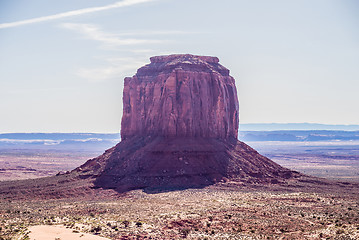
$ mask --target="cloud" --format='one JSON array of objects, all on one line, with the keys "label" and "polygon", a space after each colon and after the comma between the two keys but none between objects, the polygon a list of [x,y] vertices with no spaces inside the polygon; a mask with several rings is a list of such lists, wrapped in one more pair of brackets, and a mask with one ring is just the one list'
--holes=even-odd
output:
[{"label": "cloud", "polygon": [[0,29],[3,28],[7,28],[36,23],[59,19],[68,17],[81,15],[96,12],[103,11],[111,9],[125,7],[142,3],[156,1],[154,0],[124,0],[115,3],[99,7],[95,7],[87,8],[71,11],[56,14],[42,17],[35,18],[7,23],[1,23],[0,25]]},{"label": "cloud", "polygon": [[110,79],[122,79],[126,75],[133,75],[138,67],[148,63],[148,58],[110,58],[105,60],[108,64],[106,66],[91,68],[80,68],[76,74],[82,78],[86,79],[93,82],[99,82]]},{"label": "cloud", "polygon": [[[119,58],[113,58],[101,59],[106,63],[101,66],[87,67],[80,68],[76,71],[76,75],[92,82],[100,82],[111,79],[122,79],[124,76],[133,75],[138,67],[142,66],[148,62],[149,56],[155,51],[149,48],[148,49],[148,44],[160,44],[168,40],[160,40],[146,39],[146,35],[142,31],[138,32],[124,33],[116,33],[116,34],[103,31],[99,26],[91,24],[75,23],[64,23],[59,26],[69,29],[84,36],[87,39],[99,42],[103,48],[110,50],[125,51],[127,56],[129,53],[135,57]],[[172,34],[176,33],[181,34],[184,32],[169,30],[171,31],[146,31],[146,33],[155,35]],[[124,48],[121,46],[127,46],[130,45],[136,45],[136,47],[128,47]],[[145,49],[137,46],[142,44],[145,45]],[[142,38],[135,38],[138,34]]]},{"label": "cloud", "polygon": [[65,23],[60,25],[67,29],[73,30],[79,33],[84,35],[87,39],[89,39],[101,42],[104,46],[108,48],[112,48],[117,46],[128,45],[142,44],[155,43],[159,43],[162,41],[156,40],[141,39],[129,38],[122,38],[117,34],[115,34],[107,33],[101,30],[98,26],[90,24]]},{"label": "cloud", "polygon": [[137,35],[135,36],[144,35],[148,36],[151,35],[176,35],[193,34],[197,34],[200,32],[179,31],[181,30],[171,30],[155,31],[143,30],[141,31],[127,32],[119,34],[121,36],[128,36]]},{"label": "cloud", "polygon": [[[130,54],[137,57],[119,58],[113,58],[101,59],[106,63],[101,66],[87,67],[80,68],[76,71],[76,75],[92,82],[100,82],[111,79],[121,79],[125,76],[133,75],[139,67],[147,63],[149,58],[153,52],[159,52],[152,49],[148,48],[148,44],[157,44],[166,42],[169,40],[163,40],[162,36],[161,36],[161,40],[155,39],[148,39],[147,36],[169,35],[190,34],[190,32],[171,30],[150,30],[116,33],[111,33],[103,31],[100,26],[91,24],[79,23],[62,23],[60,27],[71,30],[82,35],[87,39],[99,42],[103,48],[110,50],[125,51],[127,56],[130,52]],[[127,46],[129,45],[136,45],[136,47],[120,47],[123,46]],[[138,48],[142,44],[146,48]]]}]

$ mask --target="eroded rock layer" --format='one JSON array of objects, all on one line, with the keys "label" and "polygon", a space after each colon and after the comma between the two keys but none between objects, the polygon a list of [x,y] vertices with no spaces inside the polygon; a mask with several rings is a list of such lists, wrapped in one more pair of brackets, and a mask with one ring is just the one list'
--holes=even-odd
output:
[{"label": "eroded rock layer", "polygon": [[209,137],[220,138],[237,137],[239,117],[238,102],[236,91],[235,80],[229,74],[229,70],[219,64],[218,58],[212,57],[196,56],[187,54],[183,55],[175,55],[151,57],[151,63],[139,69],[134,77],[125,78],[123,97],[123,116],[121,126],[121,136],[123,140],[133,136],[156,136],[179,137]]}]

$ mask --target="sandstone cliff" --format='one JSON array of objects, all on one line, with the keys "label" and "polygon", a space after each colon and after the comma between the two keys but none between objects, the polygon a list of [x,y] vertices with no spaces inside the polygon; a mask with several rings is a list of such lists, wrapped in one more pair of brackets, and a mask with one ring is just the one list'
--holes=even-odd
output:
[{"label": "sandstone cliff", "polygon": [[282,167],[257,152],[245,144],[237,140],[239,115],[237,94],[234,78],[229,75],[229,70],[219,64],[219,60],[215,57],[199,56],[185,54],[153,57],[150,64],[140,68],[134,76],[125,78],[123,97],[123,116],[121,126],[121,132],[122,142],[117,145],[98,158],[90,160],[80,168],[80,172],[89,176],[96,176],[95,185],[102,188],[113,188],[120,192],[140,188],[176,188],[204,186],[228,179],[251,183],[277,183],[285,179],[302,176],[301,174]]},{"label": "sandstone cliff", "polygon": [[134,136],[160,136],[183,137],[209,137],[220,138],[237,137],[238,130],[239,112],[235,81],[229,74],[229,70],[219,64],[218,58],[212,57],[197,56],[186,54],[154,57],[150,59],[151,63],[139,69],[134,77],[125,78],[123,97],[123,116],[121,126],[121,135],[122,139]]}]

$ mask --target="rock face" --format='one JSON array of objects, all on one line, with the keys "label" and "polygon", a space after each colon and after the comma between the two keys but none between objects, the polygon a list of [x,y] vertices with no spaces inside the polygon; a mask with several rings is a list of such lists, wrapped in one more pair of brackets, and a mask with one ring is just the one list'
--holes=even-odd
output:
[{"label": "rock face", "polygon": [[217,57],[211,57],[197,56],[187,54],[183,55],[160,56],[151,58],[151,63],[139,69],[134,77],[125,78],[123,97],[123,115],[121,127],[121,136],[123,140],[133,136],[155,136],[178,137],[201,137],[222,138],[237,137],[239,118],[238,101],[236,92],[235,81],[229,74],[229,70],[220,65]]},{"label": "rock face", "polygon": [[235,179],[246,182],[262,182],[276,183],[284,179],[300,176],[300,174],[284,168],[263,156],[245,144],[237,140],[239,116],[237,93],[234,80],[229,74],[229,70],[219,64],[218,58],[186,54],[152,57],[151,63],[139,69],[133,77],[126,78],[124,84],[123,103],[124,107],[121,128],[122,141],[113,148],[106,151],[104,155],[89,161],[76,171],[89,177],[96,176],[95,185],[100,188],[111,188],[121,192],[132,189],[197,187],[204,186],[228,179]]}]

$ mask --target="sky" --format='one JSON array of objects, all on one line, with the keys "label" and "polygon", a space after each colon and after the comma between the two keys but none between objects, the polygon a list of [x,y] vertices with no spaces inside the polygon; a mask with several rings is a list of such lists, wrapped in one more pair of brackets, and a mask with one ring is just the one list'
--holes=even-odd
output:
[{"label": "sky", "polygon": [[37,0],[0,0],[0,133],[13,132],[92,132],[113,133],[121,130],[123,78],[127,76],[133,76],[138,68],[149,63],[150,56],[184,53],[199,55],[218,56],[221,64],[229,69],[236,82],[240,106],[240,123],[288,123],[359,124],[359,0],[252,0],[119,0],[63,0],[59,1]]}]

